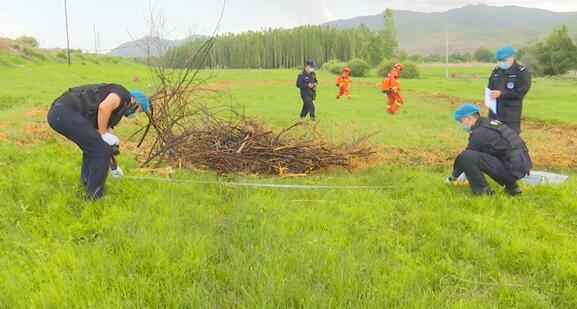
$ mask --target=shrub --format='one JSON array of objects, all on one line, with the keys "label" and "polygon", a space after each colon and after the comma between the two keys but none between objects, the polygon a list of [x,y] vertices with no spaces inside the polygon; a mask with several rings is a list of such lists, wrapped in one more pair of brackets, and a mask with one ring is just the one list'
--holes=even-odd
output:
[{"label": "shrub", "polygon": [[24,48],[38,48],[39,46],[39,44],[36,38],[29,36],[21,36],[15,39],[15,40],[18,45]]},{"label": "shrub", "polygon": [[367,62],[361,59],[351,59],[347,64],[347,65],[351,70],[351,76],[360,77],[365,76],[368,71],[370,68]]},{"label": "shrub", "polygon": [[334,59],[330,60],[324,64],[323,63],[322,69],[330,72],[337,75],[341,74],[343,69],[347,66],[346,65],[345,63],[337,59]]},{"label": "shrub", "polygon": [[[417,64],[411,61],[404,61],[400,63],[402,63],[405,69],[400,73],[400,77],[406,79],[416,79],[420,78],[420,71]],[[377,73],[379,77],[382,77],[389,72],[392,67],[400,61],[394,60],[384,60],[377,68]]]},{"label": "shrub", "polygon": [[47,59],[46,55],[36,49],[30,48],[24,48],[23,51],[23,58],[30,60],[45,60]]}]

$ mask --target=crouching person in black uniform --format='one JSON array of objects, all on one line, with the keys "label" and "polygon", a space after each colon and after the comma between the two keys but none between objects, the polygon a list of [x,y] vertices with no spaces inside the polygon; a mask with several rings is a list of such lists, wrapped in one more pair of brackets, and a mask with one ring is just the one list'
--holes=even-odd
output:
[{"label": "crouching person in black uniform", "polygon": [[[81,169],[81,183],[86,189],[86,196],[90,199],[102,198],[104,191],[104,184],[107,176],[108,170],[113,162],[113,147],[119,147],[119,138],[113,134],[112,130],[119,122],[123,116],[133,118],[140,112],[149,110],[149,99],[143,92],[136,90],[129,91],[120,85],[114,84],[94,84],[71,88],[54,101],[48,113],[47,119],[50,126],[56,131],[78,145],[83,153],[83,157]],[[115,164],[111,173],[114,178],[118,178],[124,175],[121,169]]]},{"label": "crouching person in black uniform", "polygon": [[473,104],[464,104],[454,112],[454,118],[461,123],[462,128],[470,134],[468,147],[455,160],[453,172],[447,181],[454,182],[463,172],[467,177],[472,191],[475,195],[494,194],[493,190],[489,187],[484,175],[486,174],[506,189],[507,193],[513,196],[523,193],[516,182],[528,175],[533,165],[525,143],[518,134],[498,120],[484,118],[480,116],[479,108]]}]

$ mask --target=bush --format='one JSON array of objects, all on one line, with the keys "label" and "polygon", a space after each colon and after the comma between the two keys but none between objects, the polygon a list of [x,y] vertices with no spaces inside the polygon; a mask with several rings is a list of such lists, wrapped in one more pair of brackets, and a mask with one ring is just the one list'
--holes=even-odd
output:
[{"label": "bush", "polygon": [[46,55],[39,51],[39,50],[31,48],[24,48],[23,51],[23,57],[24,59],[33,60],[47,60],[47,59]]},{"label": "bush", "polygon": [[343,62],[337,59],[333,59],[331,60],[330,60],[324,64],[323,63],[322,69],[330,72],[337,75],[341,74],[345,67],[346,67],[346,63]]},{"label": "bush", "polygon": [[523,59],[518,61],[524,66],[528,68],[532,75],[537,76],[544,76],[545,74],[543,68],[539,63],[537,57],[531,52],[525,52],[522,58]]},{"label": "bush", "polygon": [[490,63],[494,62],[494,53],[489,49],[485,47],[479,47],[474,53],[474,59],[479,62]]},{"label": "bush", "polygon": [[15,40],[18,45],[24,48],[38,48],[39,46],[39,44],[36,38],[28,36],[21,36],[15,39]]},{"label": "bush", "polygon": [[[416,79],[420,78],[420,71],[417,64],[411,61],[400,62],[404,65],[404,70],[400,73],[400,77],[404,79]],[[379,77],[382,77],[389,72],[392,67],[400,61],[394,60],[384,60],[377,68],[377,73]]]},{"label": "bush", "polygon": [[361,59],[353,59],[348,62],[347,66],[351,69],[351,76],[357,77],[361,77],[366,75],[370,68],[367,62]]},{"label": "bush", "polygon": [[[545,75],[562,75],[573,69],[577,68],[577,47],[570,36],[566,26],[561,26],[563,27],[554,30],[547,38],[544,42],[542,41],[531,47],[529,52],[534,56],[539,68],[538,69]],[[524,58],[526,62],[530,57],[525,56]]]}]

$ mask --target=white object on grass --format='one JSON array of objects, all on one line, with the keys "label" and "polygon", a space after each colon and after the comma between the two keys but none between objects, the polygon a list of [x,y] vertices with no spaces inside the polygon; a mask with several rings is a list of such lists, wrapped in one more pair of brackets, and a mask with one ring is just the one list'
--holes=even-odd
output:
[{"label": "white object on grass", "polygon": [[532,171],[529,176],[522,179],[522,182],[529,185],[539,185],[556,184],[560,184],[569,180],[569,176],[552,173],[548,172],[540,171]]}]

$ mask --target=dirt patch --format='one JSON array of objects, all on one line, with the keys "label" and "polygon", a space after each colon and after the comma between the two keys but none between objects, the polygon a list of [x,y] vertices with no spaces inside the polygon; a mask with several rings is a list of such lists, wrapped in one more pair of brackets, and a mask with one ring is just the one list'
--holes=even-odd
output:
[{"label": "dirt patch", "polygon": [[33,122],[23,125],[20,129],[23,135],[17,135],[14,139],[17,144],[21,146],[27,146],[39,143],[48,139],[54,136],[54,132],[52,131],[47,123],[39,122]]},{"label": "dirt patch", "polygon": [[446,101],[450,102],[451,105],[456,107],[461,104],[466,102],[470,103],[474,103],[479,106],[482,110],[487,111],[485,107],[481,101],[463,98],[464,97],[453,96],[446,94],[442,93],[430,92],[423,92],[417,91],[416,93],[421,96],[428,98],[437,99]]},{"label": "dirt patch", "polygon": [[45,119],[45,118],[47,115],[50,108],[49,106],[43,106],[41,107],[35,107],[25,112],[26,117],[27,116],[36,118],[37,117],[41,117]]},{"label": "dirt patch", "polygon": [[530,149],[533,160],[536,165],[563,167],[573,167],[577,166],[577,125],[555,125],[529,120],[523,121],[523,130],[522,135]]},{"label": "dirt patch", "polygon": [[20,48],[19,48],[17,43],[13,40],[8,38],[0,38],[0,50],[3,50],[12,53],[16,53],[20,52]]},{"label": "dirt patch", "polygon": [[12,123],[8,121],[0,121],[0,129],[4,129],[10,127]]}]

